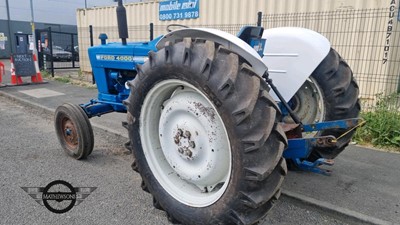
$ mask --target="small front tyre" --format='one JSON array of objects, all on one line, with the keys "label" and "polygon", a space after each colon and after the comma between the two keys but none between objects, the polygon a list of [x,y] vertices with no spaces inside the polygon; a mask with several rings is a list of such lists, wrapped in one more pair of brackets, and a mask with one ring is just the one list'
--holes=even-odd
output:
[{"label": "small front tyre", "polygon": [[55,128],[57,136],[62,147],[67,154],[72,157],[76,159],[84,159],[92,152],[94,144],[94,136],[91,124],[85,112],[80,106],[68,103],[65,103],[57,108],[55,114]]}]

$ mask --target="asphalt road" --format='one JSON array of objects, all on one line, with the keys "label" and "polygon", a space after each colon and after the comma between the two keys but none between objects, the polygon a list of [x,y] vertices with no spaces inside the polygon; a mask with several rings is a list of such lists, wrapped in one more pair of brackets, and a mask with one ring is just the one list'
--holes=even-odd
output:
[{"label": "asphalt road", "polygon": [[[140,189],[140,176],[131,170],[132,156],[128,154],[122,145],[127,139],[95,129],[95,147],[91,156],[86,160],[78,161],[65,155],[57,141],[53,125],[53,118],[44,117],[37,111],[17,105],[0,96],[0,224],[142,224],[169,224],[164,212],[153,208],[151,196]],[[67,181],[76,187],[97,187],[97,189],[80,204],[65,214],[56,214],[49,211],[43,206],[34,201],[21,187],[44,187],[52,181],[59,179]],[[295,201],[283,196],[261,224],[347,224],[340,219]]]}]

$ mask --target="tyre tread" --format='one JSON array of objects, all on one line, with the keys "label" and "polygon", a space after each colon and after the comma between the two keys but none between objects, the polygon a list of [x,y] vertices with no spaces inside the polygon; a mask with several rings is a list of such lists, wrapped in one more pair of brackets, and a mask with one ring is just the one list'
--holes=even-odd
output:
[{"label": "tyre tread", "polygon": [[[324,97],[326,112],[324,121],[338,120],[358,117],[361,108],[358,96],[359,92],[359,88],[355,80],[352,72],[349,66],[343,58],[332,48],[326,57],[315,70],[311,76],[315,79],[322,90]],[[329,159],[335,158],[339,153],[343,151],[350,141],[355,131],[354,129],[347,135],[339,140],[336,148],[326,149],[314,148],[309,158],[309,160],[313,161],[321,157]],[[338,137],[346,131],[342,129],[330,129],[320,133],[320,135],[332,135]]]},{"label": "tyre tread", "polygon": [[[168,42],[168,46],[153,54],[151,63],[144,64],[139,74],[147,73],[146,77],[132,81],[131,94],[128,99],[132,103],[128,110],[134,118],[139,118],[140,110],[139,102],[144,98],[142,94],[143,86],[146,82],[150,83],[155,82],[162,68],[169,71],[173,71],[181,68],[185,70],[189,69],[198,77],[199,81],[186,80],[193,82],[204,82],[203,90],[207,93],[218,109],[230,116],[232,120],[234,132],[238,135],[238,142],[243,152],[238,152],[243,158],[240,174],[241,183],[237,187],[237,196],[229,200],[229,210],[214,212],[212,217],[204,216],[198,218],[194,215],[185,215],[185,213],[177,212],[174,205],[166,204],[165,197],[160,197],[160,190],[150,184],[154,182],[148,180],[149,173],[148,168],[144,172],[145,163],[143,158],[135,159],[132,168],[142,176],[142,188],[152,194],[157,207],[166,211],[168,219],[185,224],[251,224],[255,223],[263,218],[279,196],[277,194],[286,172],[286,165],[282,157],[283,150],[288,143],[278,123],[281,115],[279,108],[268,94],[264,82],[243,59],[231,51],[208,40],[184,38],[181,42],[172,44]],[[140,140],[137,129],[138,123],[128,122],[130,138],[136,157],[142,157]],[[252,174],[251,179],[247,179],[247,174]],[[200,213],[204,209],[198,209]],[[225,76],[220,76],[221,72]]]}]

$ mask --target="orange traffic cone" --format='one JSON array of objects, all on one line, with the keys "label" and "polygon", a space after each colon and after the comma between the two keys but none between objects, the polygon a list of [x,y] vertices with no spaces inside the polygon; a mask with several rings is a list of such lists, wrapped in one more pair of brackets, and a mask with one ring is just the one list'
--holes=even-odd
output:
[{"label": "orange traffic cone", "polygon": [[2,77],[4,73],[5,75],[5,70],[4,65],[1,61],[0,64],[0,87],[2,84]]},{"label": "orange traffic cone", "polygon": [[21,77],[16,75],[15,73],[15,69],[13,59],[11,56],[11,85],[15,85],[22,84],[23,82]]},{"label": "orange traffic cone", "polygon": [[33,54],[33,58],[35,66],[36,74],[35,76],[31,76],[31,82],[34,83],[43,83],[42,77],[40,72],[37,59],[36,54]]}]

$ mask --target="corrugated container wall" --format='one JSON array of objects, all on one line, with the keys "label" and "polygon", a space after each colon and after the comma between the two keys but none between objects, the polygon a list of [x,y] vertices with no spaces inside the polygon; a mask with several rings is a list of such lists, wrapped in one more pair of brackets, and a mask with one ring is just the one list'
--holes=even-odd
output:
[{"label": "corrugated container wall", "polygon": [[[236,29],[228,29],[227,31],[233,33],[237,32],[242,24],[255,24],[257,20],[257,12],[261,12],[264,14],[276,14],[306,12],[314,12],[338,10],[370,8],[380,8],[387,7],[390,2],[383,0],[200,0],[200,17],[196,19],[168,21],[160,21],[158,18],[158,1],[150,1],[138,3],[131,3],[126,5],[130,37],[130,41],[146,40],[149,35],[147,26],[151,23],[155,24],[155,36],[165,33],[165,29],[157,29],[158,26],[163,27],[172,23],[177,23],[190,26],[194,26],[198,25],[211,27],[222,28],[226,25],[238,25]],[[91,70],[87,55],[87,50],[89,43],[88,27],[91,25],[96,28],[103,28],[110,38],[110,41],[118,41],[118,32],[115,28],[117,24],[116,15],[116,6],[99,7],[77,10],[78,31],[82,71],[90,72]],[[95,45],[100,43],[97,39],[98,33],[94,32]]]},{"label": "corrugated container wall", "polygon": [[[360,86],[361,98],[372,102],[376,100],[374,96],[378,93],[389,94],[400,88],[398,75],[400,64],[397,59],[400,55],[400,51],[392,51],[388,53],[394,60],[389,59],[387,64],[381,62],[386,46],[391,45],[398,42],[400,29],[398,20],[393,26],[393,37],[389,40],[386,33],[391,19],[388,10],[391,6],[395,6],[396,18],[398,14],[398,3],[394,0],[245,0],[200,0],[200,17],[196,19],[165,21],[159,21],[159,1],[149,1],[138,3],[125,4],[127,10],[129,37],[128,41],[144,41],[149,40],[149,24],[154,23],[154,37],[166,33],[165,29],[168,24],[177,23],[193,27],[210,27],[220,29],[235,35],[243,25],[256,24],[258,12],[262,12],[264,16],[262,21],[265,28],[280,26],[299,26],[311,29],[321,33],[331,40],[333,47],[340,52],[351,66]],[[94,45],[100,44],[97,38],[100,33],[107,33],[109,40],[119,42],[115,6],[77,10],[77,15],[81,70],[89,73],[91,69],[87,54],[87,50],[90,45],[88,27],[93,26]],[[328,15],[328,16],[321,19],[321,15]]]}]

